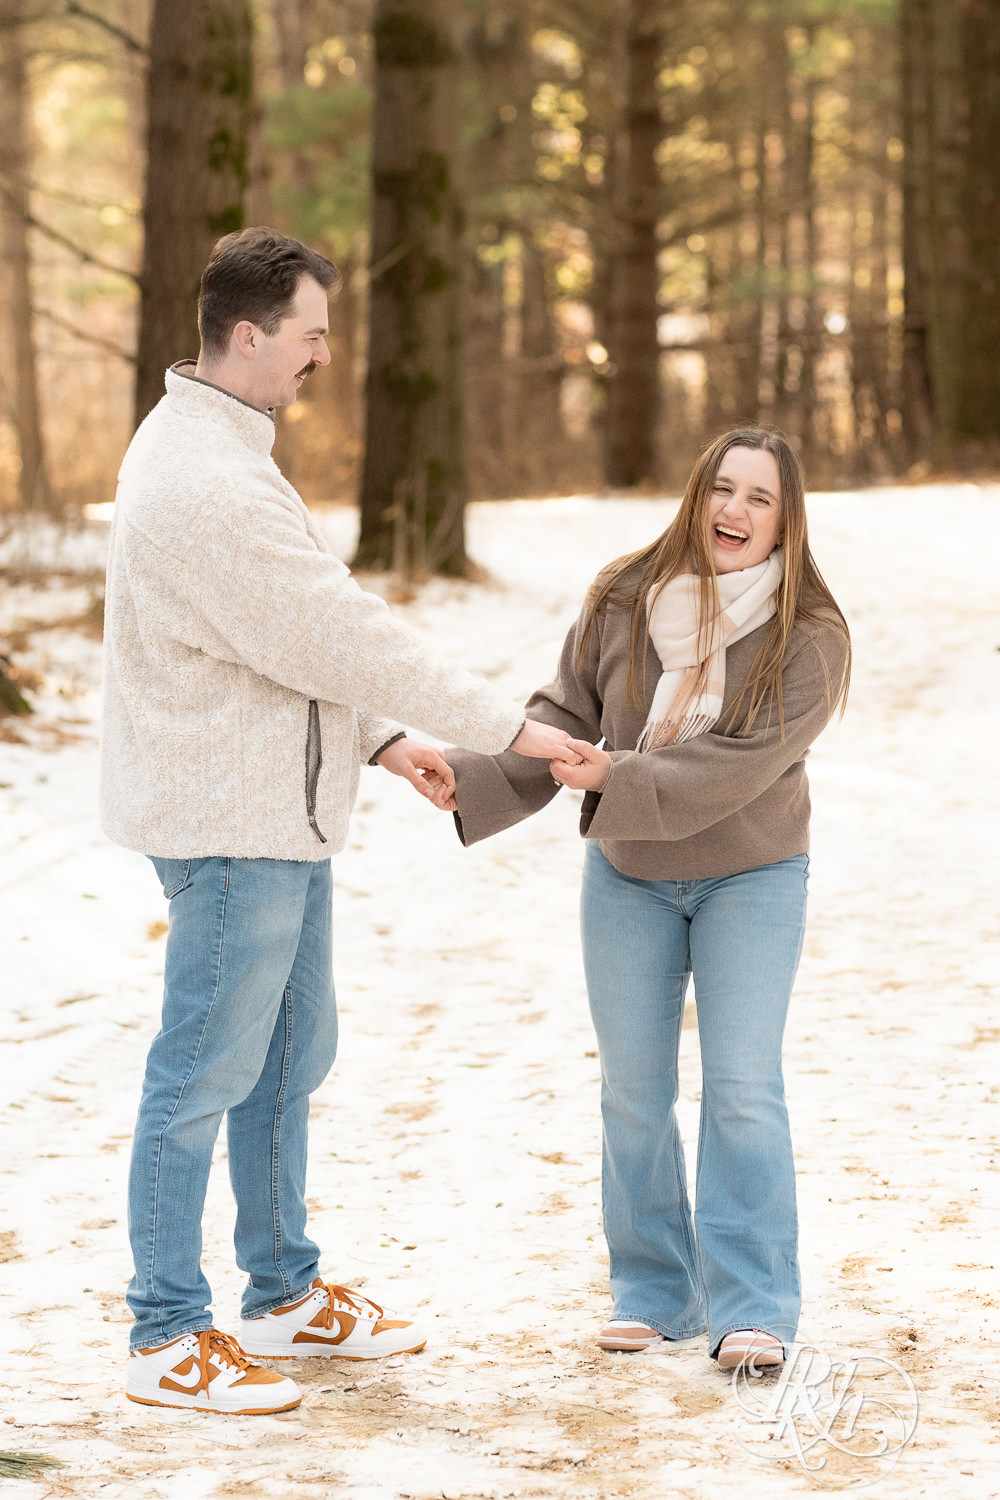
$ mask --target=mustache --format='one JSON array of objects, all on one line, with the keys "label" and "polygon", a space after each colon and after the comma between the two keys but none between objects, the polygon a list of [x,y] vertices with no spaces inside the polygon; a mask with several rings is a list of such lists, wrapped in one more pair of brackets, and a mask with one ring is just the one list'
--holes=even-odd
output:
[{"label": "mustache", "polygon": [[316,368],[315,361],[311,361],[297,373],[297,376],[304,379]]}]

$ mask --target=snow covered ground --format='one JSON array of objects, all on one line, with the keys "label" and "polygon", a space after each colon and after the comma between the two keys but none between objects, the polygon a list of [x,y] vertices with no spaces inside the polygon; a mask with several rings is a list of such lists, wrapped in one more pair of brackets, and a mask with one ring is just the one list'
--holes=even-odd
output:
[{"label": "snow covered ground", "polygon": [[[701,1341],[653,1356],[601,1356],[592,1339],[607,1311],[605,1254],[600,1230],[598,1071],[577,949],[577,799],[565,792],[538,818],[468,853],[451,824],[384,772],[365,772],[349,849],[336,860],[337,980],[343,1019],[341,1060],[314,1102],[311,1166],[313,1222],[329,1274],[401,1309],[427,1309],[435,1331],[426,1352],[372,1367],[304,1361],[286,1367],[308,1392],[300,1409],[275,1418],[231,1419],[134,1407],[121,1396],[128,1320],[124,1182],[143,1059],[157,1022],[165,905],[148,862],[103,840],[95,816],[98,643],[66,622],[89,608],[87,575],[31,579],[29,566],[99,568],[103,527],[63,543],[45,535],[5,544],[23,579],[3,592],[0,632],[34,621],[17,659],[45,678],[35,723],[0,722],[0,773],[0,1183],[0,1449],[49,1453],[67,1467],[2,1485],[9,1497],[335,1497],[345,1500],[696,1496],[790,1495],[863,1482],[877,1496],[982,1500],[1000,1494],[1000,1275],[997,1268],[1000,1041],[996,916],[1000,871],[996,753],[1000,714],[1000,488],[946,485],[812,497],[813,547],[854,628],[857,674],[847,718],[824,735],[811,760],[815,823],[810,928],[787,1040],[787,1075],[798,1158],[805,1300],[802,1333],[836,1359],[867,1355],[868,1394],[903,1389],[897,1376],[874,1377],[876,1355],[909,1371],[921,1402],[916,1434],[893,1472],[834,1453],[811,1479],[774,1428],[752,1423]],[[470,541],[492,584],[432,584],[398,609],[455,657],[521,696],[550,676],[563,633],[599,564],[659,532],[675,509],[670,501],[578,499],[474,506]],[[240,1282],[231,1258],[232,1205],[220,1147],[206,1221],[206,1256],[220,1327],[234,1327]],[[682,1123],[693,1142],[699,1088],[696,1022],[690,1005],[683,1044]],[[332,509],[325,519],[337,549],[349,554],[353,514]]]}]

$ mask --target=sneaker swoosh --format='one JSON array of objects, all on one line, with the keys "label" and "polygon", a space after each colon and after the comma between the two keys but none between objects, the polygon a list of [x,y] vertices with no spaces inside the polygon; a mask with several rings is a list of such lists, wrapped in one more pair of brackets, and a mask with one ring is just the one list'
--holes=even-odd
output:
[{"label": "sneaker swoosh", "polygon": [[165,1388],[172,1386],[191,1390],[200,1383],[201,1375],[200,1370],[196,1364],[193,1369],[183,1376],[178,1370],[172,1370],[168,1372],[161,1378],[160,1385]]},{"label": "sneaker swoosh", "polygon": [[338,1326],[337,1332],[313,1329],[311,1325],[297,1332],[291,1341],[296,1344],[312,1343],[327,1345],[337,1345],[349,1337],[357,1325],[357,1319],[350,1314],[335,1311],[333,1316]]}]

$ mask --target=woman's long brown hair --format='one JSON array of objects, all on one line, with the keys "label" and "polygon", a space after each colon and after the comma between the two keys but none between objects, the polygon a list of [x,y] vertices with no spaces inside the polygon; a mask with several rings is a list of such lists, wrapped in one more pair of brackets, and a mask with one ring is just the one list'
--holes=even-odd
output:
[{"label": "woman's long brown hair", "polygon": [[[588,611],[580,648],[581,656],[599,610],[613,608],[630,610],[630,649],[626,691],[634,703],[640,703],[639,672],[644,667],[649,645],[647,618],[650,595],[680,574],[693,573],[699,578],[699,640],[707,646],[720,603],[708,515],[710,501],[722,459],[731,447],[746,447],[772,454],[780,476],[781,541],[784,551],[784,572],[776,593],[776,610],[766,637],[749,672],[727,723],[730,729],[739,722],[740,732],[747,734],[765,706],[776,709],[783,738],[782,673],[793,627],[798,621],[821,621],[833,627],[847,644],[847,663],[840,683],[826,682],[830,708],[845,706],[850,677],[850,638],[846,621],[812,557],[808,543],[803,470],[785,435],[776,429],[751,426],[729,429],[706,447],[693,468],[678,515],[664,533],[650,544],[609,564],[598,577],[588,598]],[[707,655],[691,696],[699,694],[709,673]]]}]

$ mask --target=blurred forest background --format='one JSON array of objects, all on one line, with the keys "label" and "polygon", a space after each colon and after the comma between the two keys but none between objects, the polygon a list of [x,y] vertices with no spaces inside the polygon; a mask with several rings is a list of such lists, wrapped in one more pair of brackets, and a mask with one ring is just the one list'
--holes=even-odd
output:
[{"label": "blurred forest background", "polygon": [[214,238],[243,224],[270,223],[333,256],[344,278],[331,312],[332,364],[279,419],[278,461],[307,499],[362,500],[362,563],[461,572],[463,499],[629,487],[677,487],[704,440],[727,423],[754,418],[782,426],[799,446],[813,485],[857,485],[897,476],[996,470],[1000,438],[1000,0],[362,0],[0,0],[0,508],[68,516],[113,495],[117,466],[136,422],[160,395],[165,365],[196,352],[194,290]]}]

